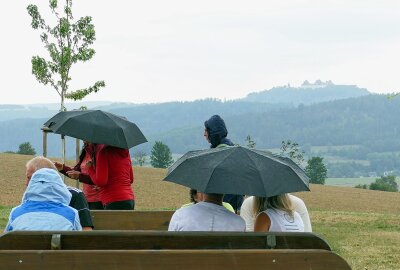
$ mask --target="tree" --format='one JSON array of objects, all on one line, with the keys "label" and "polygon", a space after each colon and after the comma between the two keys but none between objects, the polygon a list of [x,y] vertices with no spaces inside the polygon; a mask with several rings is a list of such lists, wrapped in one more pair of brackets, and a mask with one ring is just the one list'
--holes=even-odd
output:
[{"label": "tree", "polygon": [[286,156],[293,160],[294,162],[300,166],[303,162],[304,160],[304,154],[305,152],[299,149],[299,145],[295,142],[290,140],[285,140],[287,141],[282,141],[281,144],[280,150],[281,150],[280,154],[283,156]]},{"label": "tree", "polygon": [[327,177],[327,170],[322,157],[313,157],[307,161],[307,165],[305,169],[305,171],[310,180],[310,183],[321,184],[325,184],[325,180]]},{"label": "tree", "polygon": [[390,176],[383,176],[375,180],[375,182],[370,184],[370,189],[372,190],[376,190],[393,192],[397,192],[398,190],[398,185],[396,181],[396,176],[392,175],[388,175]]},{"label": "tree", "polygon": [[139,151],[141,150],[137,151],[134,155],[134,159],[137,164],[139,164],[139,166],[143,166],[146,161],[147,155],[144,151]]},{"label": "tree", "polygon": [[19,145],[19,151],[18,149],[17,154],[30,155],[36,155],[36,151],[35,150],[30,143],[31,142],[25,142]]},{"label": "tree", "polygon": [[32,4],[27,7],[28,12],[32,19],[31,25],[33,29],[42,31],[40,38],[49,53],[50,61],[38,56],[33,56],[31,61],[32,65],[32,73],[40,83],[46,85],[50,84],[57,92],[61,99],[61,106],[60,111],[65,110],[64,99],[80,100],[92,92],[98,92],[101,87],[105,87],[104,81],[97,81],[90,87],[68,92],[69,88],[69,82],[71,81],[70,72],[72,65],[81,62],[89,61],[95,54],[95,50],[89,47],[95,40],[95,31],[91,16],[87,16],[73,22],[72,7],[72,0],[65,0],[65,4],[63,8],[59,8],[57,0],[49,0],[50,9],[57,19],[57,24],[52,27],[46,23],[40,14],[37,6]]},{"label": "tree", "polygon": [[166,168],[169,166],[173,163],[172,154],[168,146],[160,141],[156,141],[152,148],[151,153],[150,160],[151,158],[151,165],[156,168]]},{"label": "tree", "polygon": [[245,141],[247,142],[247,147],[250,148],[255,148],[256,146],[256,142],[252,139],[250,135],[247,136]]}]

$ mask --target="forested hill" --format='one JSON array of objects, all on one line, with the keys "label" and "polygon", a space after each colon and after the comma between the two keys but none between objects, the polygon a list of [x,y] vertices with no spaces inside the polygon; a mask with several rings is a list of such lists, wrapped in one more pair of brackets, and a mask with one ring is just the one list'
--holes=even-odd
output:
[{"label": "forested hill", "polygon": [[312,84],[306,81],[299,87],[293,87],[287,86],[275,87],[269,90],[251,93],[244,98],[243,101],[263,102],[274,103],[284,103],[298,106],[296,105],[302,104],[306,105],[329,101],[362,96],[370,94],[367,89],[360,88],[354,85],[336,85],[329,81],[327,82],[318,81]]},{"label": "forested hill", "polygon": [[[304,146],[361,145],[375,152],[392,151],[400,151],[400,141],[399,137],[400,127],[400,97],[390,99],[383,95],[370,95],[361,97],[346,99],[289,109],[282,109],[266,112],[249,112],[234,116],[226,116],[223,111],[217,111],[224,117],[229,129],[229,137],[235,142],[243,145],[248,134],[256,141],[258,148],[274,148],[279,147],[282,140],[291,139]],[[204,139],[202,135],[203,121],[192,128],[188,125],[180,129],[174,129],[167,132],[159,133],[150,137],[161,140],[170,145],[174,152],[182,152],[204,145]]]},{"label": "forested hill", "polygon": [[[142,146],[146,151],[150,149],[155,140],[161,140],[169,145],[172,151],[176,153],[183,153],[189,150],[204,148],[208,146],[203,137],[204,121],[213,114],[219,114],[225,118],[229,131],[229,136],[234,142],[244,145],[246,136],[250,135],[256,142],[258,148],[274,148],[279,147],[282,140],[291,139],[304,146],[327,146],[358,144],[375,151],[400,151],[399,133],[400,129],[400,98],[389,99],[383,95],[370,95],[360,97],[328,102],[307,106],[302,105],[296,108],[283,108],[261,103],[231,102],[223,102],[212,100],[193,102],[182,102],[118,108],[108,110],[114,113],[126,116],[130,120],[136,123],[141,128],[150,142]],[[42,147],[42,137],[40,129],[47,118],[37,119],[27,119],[0,121],[0,152],[11,150],[15,151],[20,143],[28,141],[40,152]],[[59,155],[60,150],[55,145],[49,145],[49,155]],[[49,139],[57,137],[53,134]]]}]

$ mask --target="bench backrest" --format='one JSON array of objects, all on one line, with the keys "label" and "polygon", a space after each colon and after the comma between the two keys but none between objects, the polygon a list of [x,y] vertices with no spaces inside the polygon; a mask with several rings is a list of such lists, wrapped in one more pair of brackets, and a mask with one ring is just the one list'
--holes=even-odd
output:
[{"label": "bench backrest", "polygon": [[316,270],[351,270],[350,266],[339,256],[332,252],[323,250],[164,250],[160,251],[148,250],[127,250],[111,251],[113,250],[96,251],[15,251],[8,251],[0,250],[0,264],[2,269],[59,270],[85,270],[90,269],[103,270],[114,269],[123,270],[140,269],[153,270],[157,269],[168,270],[183,269],[200,270],[209,269],[230,270],[234,269],[239,270],[253,270],[258,269],[281,270],[307,270],[311,269]]},{"label": "bench backrest", "polygon": [[265,233],[243,232],[185,232],[115,231],[64,231],[60,232],[44,231],[17,231],[4,234],[0,236],[0,250],[48,250],[52,249],[75,250],[137,250],[192,249],[315,249],[332,250],[327,242],[318,235],[311,233]]},{"label": "bench backrest", "polygon": [[119,210],[91,210],[92,218],[95,230],[155,230],[164,231],[168,230],[169,222],[174,212],[175,211],[141,211]]}]

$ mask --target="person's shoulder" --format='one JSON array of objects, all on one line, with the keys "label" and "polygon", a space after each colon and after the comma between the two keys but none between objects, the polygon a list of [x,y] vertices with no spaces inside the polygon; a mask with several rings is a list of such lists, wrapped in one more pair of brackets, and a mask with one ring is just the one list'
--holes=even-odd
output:
[{"label": "person's shoulder", "polygon": [[305,205],[304,201],[300,198],[291,194],[289,194],[290,199],[293,205],[296,210],[296,211],[301,210],[300,212],[305,211],[307,211],[306,205]]},{"label": "person's shoulder", "polygon": [[82,190],[71,186],[67,186],[67,188],[72,194],[76,193],[75,194],[83,193],[83,192]]}]

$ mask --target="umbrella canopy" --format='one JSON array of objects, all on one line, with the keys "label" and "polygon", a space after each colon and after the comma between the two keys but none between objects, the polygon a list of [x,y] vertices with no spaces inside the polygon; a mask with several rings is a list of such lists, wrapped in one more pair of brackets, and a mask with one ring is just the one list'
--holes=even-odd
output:
[{"label": "umbrella canopy", "polygon": [[128,149],[135,146],[148,141],[138,127],[133,123],[124,118],[111,113],[98,110],[77,110],[75,111],[67,111],[59,112],[47,121],[44,125],[49,128],[52,132],[88,141],[92,143],[105,144],[116,147]]},{"label": "umbrella canopy", "polygon": [[290,159],[275,155],[265,151],[250,149],[239,146],[228,147],[188,152],[177,161],[169,168],[168,173],[164,180],[179,184],[207,193],[231,194],[252,195],[262,197],[268,197],[285,193],[301,191],[309,191],[309,180],[304,171]]}]

